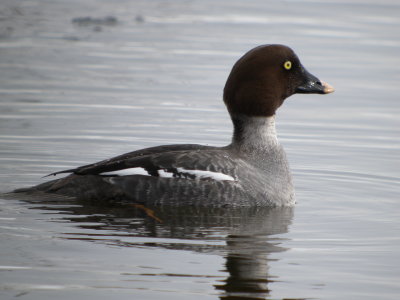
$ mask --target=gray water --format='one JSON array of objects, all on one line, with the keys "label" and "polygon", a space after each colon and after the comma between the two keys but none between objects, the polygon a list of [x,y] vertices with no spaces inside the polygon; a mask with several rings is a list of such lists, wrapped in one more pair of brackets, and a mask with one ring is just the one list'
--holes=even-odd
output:
[{"label": "gray water", "polygon": [[0,6],[0,192],[47,181],[42,175],[92,162],[144,147],[174,143],[194,143],[224,145],[230,142],[231,124],[222,101],[222,89],[233,63],[246,51],[259,44],[278,43],[291,45],[309,71],[337,88],[332,95],[294,95],[279,109],[277,118],[279,137],[289,157],[296,187],[297,204],[294,208],[230,210],[159,210],[154,213],[162,222],[133,207],[104,206],[44,199],[0,199],[0,299],[193,299],[400,299],[400,198],[400,105],[399,101],[400,63],[400,2],[393,0],[377,1],[190,1],[28,0],[24,1],[2,0]]}]

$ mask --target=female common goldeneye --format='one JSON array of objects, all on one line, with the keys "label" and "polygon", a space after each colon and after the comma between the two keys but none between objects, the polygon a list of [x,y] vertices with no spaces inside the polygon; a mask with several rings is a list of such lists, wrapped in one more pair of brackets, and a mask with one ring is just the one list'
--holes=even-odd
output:
[{"label": "female common goldeneye", "polygon": [[326,94],[335,91],[332,87],[316,78],[303,67],[293,50],[284,45],[262,45],[251,50],[238,60],[233,67],[225,85],[223,98],[232,119],[234,130],[231,144],[224,147],[215,147],[192,144],[180,145],[164,145],[135,151],[92,164],[50,174],[73,173],[66,177],[41,184],[32,188],[16,190],[19,192],[41,192],[65,195],[84,200],[102,201],[107,200],[126,201],[148,205],[242,206],[276,206],[293,205],[295,201],[291,176],[285,153],[277,139],[275,127],[275,113],[286,98],[296,93],[307,93]]}]

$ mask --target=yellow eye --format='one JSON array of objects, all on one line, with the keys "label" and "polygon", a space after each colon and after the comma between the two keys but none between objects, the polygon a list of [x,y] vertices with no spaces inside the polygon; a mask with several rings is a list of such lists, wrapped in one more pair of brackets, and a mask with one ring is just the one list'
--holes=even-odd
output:
[{"label": "yellow eye", "polygon": [[283,66],[285,66],[283,67],[287,70],[290,70],[292,66],[292,65],[291,61],[286,61]]}]

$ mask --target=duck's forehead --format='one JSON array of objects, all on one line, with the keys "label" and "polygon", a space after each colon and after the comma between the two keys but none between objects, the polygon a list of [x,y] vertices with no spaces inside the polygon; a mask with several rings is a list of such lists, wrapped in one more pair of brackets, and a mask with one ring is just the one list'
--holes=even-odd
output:
[{"label": "duck's forehead", "polygon": [[267,45],[262,45],[255,48],[254,49],[254,50],[267,51],[273,53],[294,53],[294,51],[290,48],[288,46],[277,44],[265,44]]},{"label": "duck's forehead", "polygon": [[278,45],[273,45],[267,50],[271,53],[269,54],[272,55],[276,58],[284,58],[288,59],[293,58],[297,58],[297,57],[293,50],[290,48],[286,46]]},{"label": "duck's forehead", "polygon": [[286,46],[280,45],[263,45],[250,50],[245,56],[246,58],[251,60],[255,59],[259,61],[279,61],[287,59],[288,60],[298,60],[298,58],[292,49]]}]

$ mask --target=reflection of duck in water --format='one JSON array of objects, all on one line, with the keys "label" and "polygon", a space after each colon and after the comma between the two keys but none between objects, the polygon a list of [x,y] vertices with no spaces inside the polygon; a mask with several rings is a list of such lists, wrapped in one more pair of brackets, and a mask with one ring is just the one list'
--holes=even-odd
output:
[{"label": "reflection of duck in water", "polygon": [[[43,210],[53,210],[57,213],[52,220],[58,217],[77,227],[85,228],[85,231],[79,230],[74,234],[69,225],[67,234],[60,236],[69,239],[78,239],[122,247],[137,247],[164,248],[172,250],[187,251],[221,256],[225,258],[224,277],[207,277],[205,273],[203,277],[221,293],[221,299],[265,299],[273,287],[270,282],[276,280],[285,280],[283,278],[272,277],[269,264],[271,254],[287,250],[281,246],[280,235],[288,232],[293,216],[293,208],[289,207],[270,208],[266,207],[235,208],[173,207],[152,207],[155,216],[162,220],[162,224],[147,216],[143,210],[136,209],[129,205],[91,205],[85,202],[76,205],[76,201],[60,200],[61,207],[57,209],[57,203],[50,199],[48,202],[36,201],[34,207]],[[164,273],[159,274],[156,267],[151,274],[165,280]],[[185,277],[185,270],[176,276]],[[146,239],[138,239],[134,237],[149,237]]]},{"label": "reflection of duck in water", "polygon": [[212,147],[192,144],[161,146],[139,150],[93,164],[54,173],[74,173],[68,177],[48,182],[33,188],[21,190],[27,192],[38,191],[61,194],[89,200],[120,199],[143,203],[147,205],[193,205],[220,206],[293,205],[295,200],[291,177],[285,153],[277,139],[274,114],[286,98],[296,93],[314,93],[325,94],[333,91],[332,87],[320,81],[305,70],[295,53],[288,47],[280,45],[263,45],[255,48],[244,55],[234,66],[229,76],[224,89],[224,101],[233,121],[234,129],[232,143],[225,147]]},{"label": "reflection of duck in water", "polygon": [[231,232],[226,238],[226,261],[225,266],[228,274],[227,278],[220,283],[214,286],[219,290],[225,291],[220,299],[266,299],[270,293],[271,288],[270,283],[278,279],[270,274],[269,269],[270,254],[288,250],[281,246],[281,241],[277,234],[287,233],[293,217],[293,210],[289,207],[259,210],[257,214],[243,221],[242,225],[238,226],[236,231]]}]

